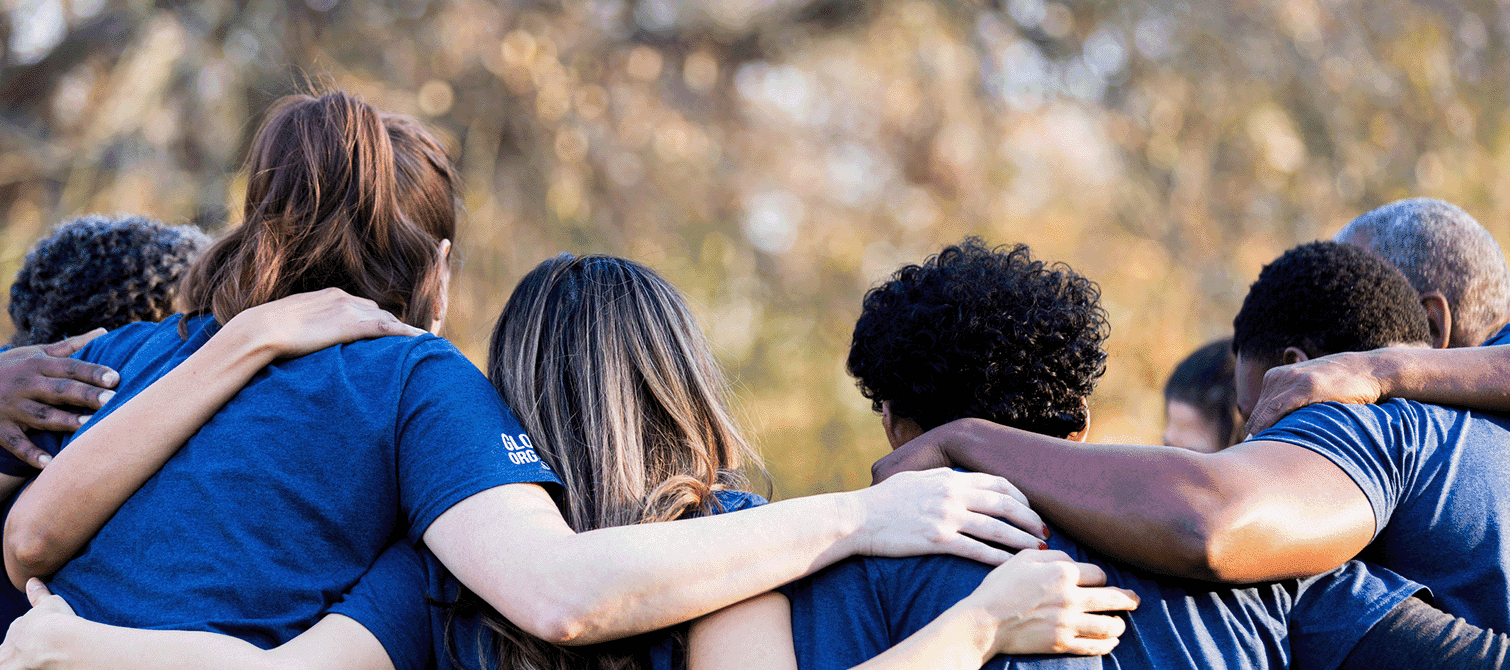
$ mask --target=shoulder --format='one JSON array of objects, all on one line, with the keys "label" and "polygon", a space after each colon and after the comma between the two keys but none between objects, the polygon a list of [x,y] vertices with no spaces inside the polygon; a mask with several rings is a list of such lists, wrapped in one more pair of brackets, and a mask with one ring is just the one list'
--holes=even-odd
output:
[{"label": "shoulder", "polygon": [[[186,339],[180,335],[178,328],[183,315],[175,314],[160,322],[136,322],[115,329],[93,340],[75,355],[76,358],[113,367],[119,367],[123,361],[130,358],[144,348],[155,350],[174,350],[188,345],[194,338]],[[213,319],[207,316],[190,319],[189,331],[191,336],[195,331],[212,327]]]}]

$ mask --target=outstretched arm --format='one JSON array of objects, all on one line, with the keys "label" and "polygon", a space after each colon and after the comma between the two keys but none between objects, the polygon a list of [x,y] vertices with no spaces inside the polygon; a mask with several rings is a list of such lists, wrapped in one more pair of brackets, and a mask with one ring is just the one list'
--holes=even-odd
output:
[{"label": "outstretched arm", "polygon": [[1250,437],[1273,425],[1290,412],[1309,404],[1328,401],[1362,404],[1402,398],[1433,404],[1454,405],[1494,411],[1510,411],[1510,345],[1445,349],[1405,348],[1387,348],[1364,352],[1339,353],[1272,369],[1265,374],[1262,393],[1253,410],[1247,427]]},{"label": "outstretched arm", "polygon": [[1011,517],[1019,527],[1042,529],[1041,520],[1011,495],[1016,490],[996,476],[939,470],[909,475],[862,491],[797,498],[742,511],[693,519],[601,529],[575,535],[543,489],[533,484],[508,484],[470,496],[444,513],[424,532],[424,542],[461,582],[530,634],[561,644],[587,644],[631,635],[686,621],[770,590],[853,554],[906,555],[949,553],[999,565],[1010,554],[980,542],[981,538],[1014,547],[1039,547],[1040,541],[992,517]]},{"label": "outstretched arm", "polygon": [[[932,622],[889,650],[869,649],[851,659],[835,659],[840,664],[866,670],[926,667],[944,669],[976,670],[997,654],[1105,654],[1115,647],[1126,625],[1119,617],[1094,613],[1136,608],[1136,596],[1122,589],[1103,587],[1106,573],[1096,566],[1072,562],[1061,552],[1024,551],[991,572],[972,594],[944,611]],[[787,597],[774,591],[722,610],[693,623],[687,642],[689,670],[753,669],[758,670],[797,670],[790,607]],[[841,636],[861,631],[830,631]]]},{"label": "outstretched arm", "polygon": [[1316,574],[1337,566],[1352,557],[1371,540],[1375,529],[1372,506],[1360,487],[1327,458],[1305,448],[1277,442],[1248,442],[1211,455],[1165,447],[1087,444],[1043,436],[976,419],[963,419],[929,431],[876,463],[873,470],[879,480],[901,471],[947,463],[1008,478],[1024,492],[1036,509],[1085,544],[1114,557],[1158,573],[1217,581],[1243,583]]},{"label": "outstretched arm", "polygon": [[146,389],[78,435],[22,493],[5,521],[4,558],[7,573],[18,589],[30,578],[51,575],[91,539],[127,499],[262,368],[277,358],[300,355],[339,343],[388,335],[413,335],[424,332],[402,323],[370,301],[352,297],[336,288],[282,299],[242,312],[189,358]]},{"label": "outstretched arm", "polygon": [[277,670],[297,668],[301,670],[393,670],[394,666],[382,644],[361,624],[342,615],[328,615],[303,634],[276,648],[267,651],[231,636],[205,632],[144,630],[109,626],[78,618],[60,597],[48,594],[38,579],[29,581],[28,594],[35,607],[13,623],[0,649],[0,670]]}]

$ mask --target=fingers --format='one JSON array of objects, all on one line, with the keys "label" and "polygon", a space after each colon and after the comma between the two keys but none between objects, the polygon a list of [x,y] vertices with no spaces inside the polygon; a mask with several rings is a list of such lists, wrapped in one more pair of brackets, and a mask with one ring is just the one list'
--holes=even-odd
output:
[{"label": "fingers", "polygon": [[52,457],[34,444],[25,436],[24,431],[19,425],[12,421],[6,420],[0,420],[0,446],[33,467],[43,468],[51,461]]},{"label": "fingers", "polygon": [[39,604],[42,599],[52,595],[40,579],[33,577],[26,582],[26,594],[31,605],[35,607]]},{"label": "fingers", "polygon": [[1031,534],[1041,540],[1046,540],[1048,535],[1047,527],[1042,517],[1032,510],[1026,502],[997,491],[972,491],[966,494],[965,507],[971,511],[1004,519],[1010,524]]},{"label": "fingers", "polygon": [[1073,637],[1065,640],[1059,645],[1063,648],[1059,653],[1084,656],[1091,656],[1104,655],[1111,652],[1117,645],[1120,637],[1101,638],[1097,637]]},{"label": "fingers", "polygon": [[69,432],[75,431],[93,415],[81,415],[27,399],[16,399],[10,409],[14,417],[19,413],[18,421],[24,417],[25,427],[30,429]]},{"label": "fingers", "polygon": [[50,356],[62,358],[70,356],[80,350],[91,341],[107,332],[106,328],[97,328],[86,333],[41,347],[42,351]]},{"label": "fingers", "polygon": [[1081,597],[1079,605],[1086,612],[1128,611],[1136,609],[1140,603],[1138,596],[1133,592],[1125,589],[1114,587],[1095,587],[1093,588],[1084,588],[1079,591]]},{"label": "fingers", "polygon": [[964,535],[956,534],[936,546],[937,552],[956,556],[976,561],[987,565],[998,566],[1012,558],[1012,554],[1007,551],[990,546],[980,541]]},{"label": "fingers", "polygon": [[1025,507],[1030,505],[1029,500],[1018,488],[1005,478],[989,474],[974,472],[953,474],[964,479],[966,485],[983,490],[1001,493],[1011,497]]},{"label": "fingers", "polygon": [[1035,535],[1030,534],[999,519],[981,514],[973,514],[962,523],[961,532],[977,538],[994,542],[1012,549],[1045,549],[1044,539]]},{"label": "fingers", "polygon": [[78,406],[89,409],[98,409],[115,395],[112,389],[119,381],[119,374],[106,367],[71,359],[43,359],[38,362],[39,375],[30,380],[31,390],[27,395],[46,404]]},{"label": "fingers", "polygon": [[1114,615],[1083,613],[1070,617],[1070,625],[1074,628],[1077,638],[1104,640],[1117,638],[1126,631],[1126,621],[1121,617]]}]

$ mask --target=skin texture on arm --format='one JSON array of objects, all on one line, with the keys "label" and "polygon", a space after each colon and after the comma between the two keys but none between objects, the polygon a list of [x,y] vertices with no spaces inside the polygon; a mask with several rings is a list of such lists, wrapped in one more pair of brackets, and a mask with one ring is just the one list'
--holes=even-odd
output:
[{"label": "skin texture on arm", "polygon": [[1372,403],[1394,398],[1404,398],[1425,403],[1460,406],[1493,411],[1510,411],[1510,345],[1440,349],[1398,347],[1335,354],[1272,368],[1264,375],[1261,394],[1251,413],[1246,432],[1252,436],[1273,425],[1290,412],[1312,403],[1331,401],[1358,404]]},{"label": "skin texture on arm", "polygon": [[980,542],[976,537],[1012,546],[1039,546],[1040,541],[992,517],[1017,517],[1019,526],[1041,528],[1039,519],[1009,494],[1010,484],[994,476],[938,470],[909,474],[898,481],[858,491],[799,498],[732,513],[670,522],[614,527],[573,534],[545,490],[533,484],[506,485],[475,494],[443,513],[424,533],[425,544],[462,583],[527,632],[557,644],[588,644],[653,630],[686,621],[772,589],[854,554],[897,556],[948,553],[996,565],[1010,558],[1008,553]]},{"label": "skin texture on arm", "polygon": [[[998,654],[1056,654],[1101,655],[1112,651],[1126,626],[1121,618],[1091,613],[1135,608],[1138,602],[1128,591],[1096,586],[1105,583],[1105,573],[1096,566],[1071,562],[1062,552],[1024,551],[991,572],[974,592],[902,642],[855,667],[866,670],[917,668],[975,670]],[[691,627],[688,644],[689,670],[797,670],[789,600],[780,593],[767,593],[700,619]]]},{"label": "skin texture on arm", "polygon": [[897,472],[948,463],[1009,478],[1027,495],[1034,508],[1085,544],[1113,557],[1161,574],[1238,584],[1322,573],[1352,557],[1371,540],[1375,526],[1372,507],[1361,490],[1342,470],[1321,455],[1301,447],[1275,442],[1248,442],[1211,455],[1167,447],[1083,444],[1012,429],[982,420],[964,419],[936,428],[877,462],[872,469],[879,481]]},{"label": "skin texture on arm", "polygon": [[146,630],[117,627],[91,622],[78,617],[60,597],[48,594],[39,581],[32,579],[27,588],[35,607],[13,624],[0,650],[0,670],[393,670],[393,665],[384,647],[364,626],[347,617],[335,614],[325,616],[312,628],[277,648],[265,650],[233,637],[209,632]]},{"label": "skin texture on arm", "polygon": [[300,355],[338,343],[385,335],[413,335],[424,331],[402,324],[372,303],[333,289],[298,295],[248,310],[235,318],[188,359],[79,436],[22,493],[5,521],[4,558],[8,576],[19,589],[29,578],[51,575],[90,540],[124,502],[265,365],[280,357]]}]

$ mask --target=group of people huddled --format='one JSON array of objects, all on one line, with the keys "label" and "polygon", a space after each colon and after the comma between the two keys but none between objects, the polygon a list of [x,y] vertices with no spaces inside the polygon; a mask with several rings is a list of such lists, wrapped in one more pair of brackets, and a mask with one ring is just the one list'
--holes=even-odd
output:
[{"label": "group of people huddled", "polygon": [[1460,208],[1432,199],[1401,200],[1359,217],[1332,240],[1299,245],[1264,267],[1235,318],[1232,337],[1200,349],[1177,368],[1166,389],[1169,447],[1087,444],[1092,394],[1107,362],[1108,321],[1095,282],[1020,245],[993,246],[971,237],[886,277],[864,296],[846,364],[894,451],[874,465],[874,487],[768,503],[753,490],[764,471],[727,405],[725,379],[681,293],[648,267],[621,257],[562,254],[539,264],[516,285],[493,330],[485,376],[442,337],[460,183],[442,146],[423,125],[338,92],[285,98],[269,110],[251,145],[242,223],[212,243],[195,230],[140,219],[87,217],[64,225],[32,250],[10,293],[16,335],[0,367],[0,493],[11,499],[4,523],[3,562],[20,605],[0,650],[0,668],[716,669],[721,668],[1510,668],[1510,487],[1510,369],[1510,327],[1510,267],[1495,240]]}]

